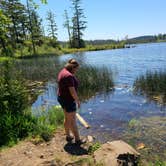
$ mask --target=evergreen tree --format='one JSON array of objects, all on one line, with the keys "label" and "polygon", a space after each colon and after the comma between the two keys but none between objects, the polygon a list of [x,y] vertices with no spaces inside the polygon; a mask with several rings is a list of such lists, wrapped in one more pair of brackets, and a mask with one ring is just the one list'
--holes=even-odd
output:
[{"label": "evergreen tree", "polygon": [[53,12],[49,11],[48,11],[47,15],[48,25],[48,30],[49,34],[48,34],[52,39],[57,40],[57,26],[55,20],[55,14]]},{"label": "evergreen tree", "polygon": [[36,12],[35,9],[34,3],[31,3],[34,1],[26,0],[27,9],[28,21],[28,32],[29,30],[30,39],[32,43],[33,54],[35,55],[36,53],[36,45],[40,45],[42,42],[41,38],[42,36],[42,30],[41,23],[41,19],[39,19],[39,17]]},{"label": "evergreen tree", "polygon": [[77,48],[85,47],[85,44],[82,38],[83,34],[83,32],[86,28],[86,21],[82,20],[85,19],[84,12],[83,14],[83,9],[81,9],[80,3],[81,5],[81,0],[71,0],[72,2],[72,6],[74,13],[73,12],[72,23],[72,47]]},{"label": "evergreen tree", "polygon": [[11,20],[4,14],[2,10],[0,10],[0,44],[1,48],[0,46],[1,51],[1,55],[10,56],[11,56],[12,50],[11,50],[8,38],[9,31],[9,27],[11,23]]},{"label": "evergreen tree", "polygon": [[10,19],[11,21],[10,25],[8,27],[9,30],[8,35],[8,41],[9,41],[11,45],[13,50],[16,49],[18,44],[23,43],[23,39],[25,38],[25,26],[23,27],[25,21],[27,21],[27,19],[25,13],[25,6],[18,1],[20,0],[3,0],[1,1],[0,2],[0,6],[2,10],[6,17]]},{"label": "evergreen tree", "polygon": [[71,30],[70,23],[67,11],[66,9],[64,12],[64,15],[65,21],[63,26],[66,28],[67,28],[67,30],[69,38],[69,42],[70,48],[72,44],[71,43]]},{"label": "evergreen tree", "polygon": [[47,15],[48,25],[48,34],[51,39],[49,41],[50,46],[55,47],[59,46],[58,45],[57,38],[57,25],[55,19],[55,14],[53,12],[49,11],[48,11]]}]

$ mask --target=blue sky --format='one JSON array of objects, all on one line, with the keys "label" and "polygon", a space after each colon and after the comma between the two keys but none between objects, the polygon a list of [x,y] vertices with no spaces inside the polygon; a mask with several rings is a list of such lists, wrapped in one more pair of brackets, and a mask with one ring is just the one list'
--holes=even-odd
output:
[{"label": "blue sky", "polygon": [[[100,39],[123,39],[127,34],[129,38],[144,35],[153,35],[161,33],[166,33],[166,0],[82,0],[82,4],[81,6],[84,10],[84,14],[86,17],[87,24],[87,28],[84,33],[83,39],[89,40]],[[71,4],[71,0],[49,0],[47,5],[40,5],[40,8],[38,10],[39,15],[42,17],[46,30],[47,30],[46,25],[47,25],[46,14],[48,10],[50,10],[55,13],[56,17],[56,21],[58,28],[58,40],[68,40],[67,30],[63,27],[64,19],[63,15],[65,8],[68,12],[70,17],[72,16]],[[41,4],[39,0],[33,0],[39,4]]]}]

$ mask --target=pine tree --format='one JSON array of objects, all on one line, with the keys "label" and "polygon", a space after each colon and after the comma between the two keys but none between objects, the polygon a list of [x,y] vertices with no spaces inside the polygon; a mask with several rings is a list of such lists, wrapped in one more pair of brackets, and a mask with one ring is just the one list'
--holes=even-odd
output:
[{"label": "pine tree", "polygon": [[30,37],[31,42],[32,42],[33,53],[35,56],[36,52],[36,45],[40,45],[42,42],[41,38],[42,36],[42,31],[41,20],[35,10],[34,5],[32,2],[34,1],[26,0],[27,9],[28,21],[28,29]]},{"label": "pine tree", "polygon": [[55,19],[55,14],[53,12],[49,11],[47,13],[48,27],[48,34],[50,38],[49,42],[50,46],[55,47],[59,46],[58,45],[57,38],[57,25]]},{"label": "pine tree", "polygon": [[72,44],[71,39],[71,30],[70,23],[67,11],[66,9],[64,12],[64,17],[65,21],[63,25],[66,29],[67,27],[67,30],[69,38],[69,42],[70,48]]},{"label": "pine tree", "polygon": [[7,56],[11,56],[12,50],[11,50],[8,38],[9,31],[9,27],[11,23],[11,20],[4,14],[2,10],[0,10],[0,42],[1,54]]},{"label": "pine tree", "polygon": [[81,9],[80,3],[81,5],[81,0],[71,0],[72,2],[73,11],[74,11],[72,19],[72,25],[73,23],[72,28],[72,47],[76,48],[80,48],[85,47],[85,44],[82,38],[83,34],[83,32],[86,28],[86,21],[82,20],[85,19],[84,12],[83,14],[83,9]]},{"label": "pine tree", "polygon": [[53,12],[49,11],[48,11],[47,15],[48,25],[48,30],[49,34],[48,34],[52,39],[57,40],[57,26],[55,20],[55,14]]},{"label": "pine tree", "polygon": [[7,27],[9,28],[8,39],[10,42],[12,46],[13,50],[17,48],[17,44],[22,43],[25,36],[25,30],[22,30],[26,28],[24,27],[23,26],[25,21],[27,21],[27,19],[25,13],[25,6],[18,1],[20,0],[2,0],[1,2],[0,0],[0,5],[2,10],[6,17],[10,19],[11,21],[10,25]]}]

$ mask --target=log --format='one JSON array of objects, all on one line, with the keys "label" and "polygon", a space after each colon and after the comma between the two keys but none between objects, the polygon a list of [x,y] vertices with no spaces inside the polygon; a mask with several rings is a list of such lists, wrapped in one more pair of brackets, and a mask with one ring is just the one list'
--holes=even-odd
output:
[{"label": "log", "polygon": [[89,129],[90,127],[90,125],[85,121],[83,117],[81,117],[81,114],[80,116],[77,112],[76,115],[76,116],[80,122],[85,128]]}]

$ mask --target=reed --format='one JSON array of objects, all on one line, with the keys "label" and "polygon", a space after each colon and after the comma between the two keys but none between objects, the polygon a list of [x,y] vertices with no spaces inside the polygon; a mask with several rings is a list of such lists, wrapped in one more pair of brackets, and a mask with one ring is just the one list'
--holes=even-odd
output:
[{"label": "reed", "polygon": [[79,78],[80,83],[78,91],[79,95],[81,99],[81,100],[85,100],[97,94],[98,93],[104,92],[106,93],[113,90],[114,84],[112,75],[112,71],[105,67],[99,68],[92,66],[88,65],[83,65],[80,70],[77,74],[78,80]]},{"label": "reed", "polygon": [[[83,100],[87,99],[95,95],[96,93],[101,92],[105,92],[112,91],[114,86],[113,78],[112,74],[113,75],[112,71],[105,67],[98,68],[96,67],[84,64],[81,64],[81,66],[77,74],[77,78],[78,78],[80,82],[79,89],[79,95],[82,101]],[[54,80],[54,82],[57,78],[58,73],[63,66],[64,66],[64,62],[59,62],[57,58],[53,57],[41,57],[43,58],[39,58],[27,59],[17,60],[15,63],[15,70],[17,71],[21,71],[22,75],[26,80],[39,81],[45,81],[43,82]]]},{"label": "reed", "polygon": [[166,103],[166,72],[164,71],[156,72],[158,71],[152,72],[148,71],[145,75],[142,75],[135,80],[133,85],[134,89],[134,93],[138,94],[145,95],[148,99],[157,101],[158,102],[164,104]]},{"label": "reed", "polygon": [[34,58],[20,59],[15,61],[15,67],[16,71],[21,71],[23,78],[28,79],[26,80],[39,81],[46,81],[50,80],[55,79],[58,71],[60,70],[61,66],[57,58],[53,57],[37,57],[39,58]]}]

